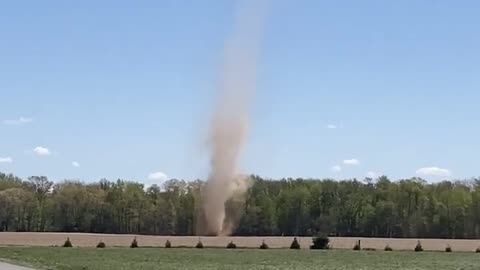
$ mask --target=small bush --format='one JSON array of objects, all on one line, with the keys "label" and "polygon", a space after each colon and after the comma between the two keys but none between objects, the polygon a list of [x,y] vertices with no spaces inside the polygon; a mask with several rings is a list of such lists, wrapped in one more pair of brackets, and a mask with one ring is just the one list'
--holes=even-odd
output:
[{"label": "small bush", "polygon": [[199,241],[196,245],[195,247],[198,248],[203,249],[204,247],[203,243],[202,243],[200,239]]},{"label": "small bush", "polygon": [[477,248],[475,252],[478,253],[480,253],[480,247],[478,248]]},{"label": "small bush", "polygon": [[269,249],[269,247],[265,242],[263,239],[261,246],[260,245],[260,249]]},{"label": "small bush", "polygon": [[324,236],[320,236],[313,238],[313,245],[309,248],[314,249],[329,249],[329,243],[330,241],[328,237]]},{"label": "small bush", "polygon": [[301,247],[296,237],[295,237],[291,244],[290,249],[301,249]]},{"label": "small bush", "polygon": [[417,244],[414,249],[415,252],[420,252],[424,251],[424,250],[421,244],[421,241],[418,241]]},{"label": "small bush", "polygon": [[106,244],[102,241],[101,241],[97,244],[96,248],[105,248],[106,246]]},{"label": "small bush", "polygon": [[445,249],[445,252],[452,252],[452,249],[450,245],[447,245]]},{"label": "small bush", "polygon": [[168,239],[165,243],[165,248],[171,248],[172,246],[170,241]]},{"label": "small bush", "polygon": [[130,248],[138,248],[138,243],[136,237],[135,237],[132,242],[130,246]]},{"label": "small bush", "polygon": [[361,242],[359,239],[354,246],[353,249],[354,250],[358,251],[361,250]]},{"label": "small bush", "polygon": [[62,246],[63,247],[69,248],[73,247],[73,246],[69,238],[68,237]]},{"label": "small bush", "polygon": [[234,242],[232,240],[227,246],[226,248],[229,249],[233,249],[237,248],[236,244],[232,243]]},{"label": "small bush", "polygon": [[393,251],[393,249],[387,244],[384,249],[384,251]]}]

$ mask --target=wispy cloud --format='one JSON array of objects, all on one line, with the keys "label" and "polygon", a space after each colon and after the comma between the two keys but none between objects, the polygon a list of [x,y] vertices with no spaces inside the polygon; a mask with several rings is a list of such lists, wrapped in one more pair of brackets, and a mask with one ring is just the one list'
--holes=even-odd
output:
[{"label": "wispy cloud", "polygon": [[33,122],[33,118],[21,117],[17,119],[11,119],[5,120],[2,122],[6,125],[20,125],[27,124]]},{"label": "wispy cloud", "polygon": [[371,178],[376,178],[377,177],[377,173],[372,171],[368,171],[370,172],[367,172],[366,177]]},{"label": "wispy cloud", "polygon": [[336,165],[332,167],[331,166],[331,170],[334,172],[341,172],[342,171],[342,167],[340,165]]},{"label": "wispy cloud", "polygon": [[347,159],[343,161],[343,164],[348,165],[355,166],[360,164],[359,160],[355,159]]},{"label": "wispy cloud", "polygon": [[34,148],[33,151],[37,156],[47,156],[51,155],[51,153],[49,149],[45,147],[39,146],[38,146]]},{"label": "wispy cloud", "polygon": [[10,157],[0,157],[0,163],[13,163],[13,159]]},{"label": "wispy cloud", "polygon": [[337,129],[338,128],[337,125],[333,124],[329,124],[325,127],[328,129]]},{"label": "wispy cloud", "polygon": [[157,181],[164,181],[168,180],[168,176],[165,173],[161,172],[153,172],[148,175],[148,180]]},{"label": "wispy cloud", "polygon": [[417,170],[416,173],[419,175],[430,176],[434,176],[447,177],[452,175],[450,174],[452,174],[450,170],[437,167],[425,167]]},{"label": "wispy cloud", "polygon": [[72,166],[77,167],[77,168],[81,166],[80,165],[77,161],[73,161],[72,164]]}]

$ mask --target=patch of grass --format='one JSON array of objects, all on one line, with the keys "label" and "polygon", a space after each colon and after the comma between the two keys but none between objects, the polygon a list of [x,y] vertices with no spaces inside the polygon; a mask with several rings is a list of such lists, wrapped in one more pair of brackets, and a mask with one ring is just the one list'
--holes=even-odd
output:
[{"label": "patch of grass", "polygon": [[34,247],[30,248],[20,247],[0,247],[0,258],[12,261],[22,262],[40,269],[54,269],[59,270],[78,269],[101,270],[125,270],[136,269],[159,270],[170,269],[199,270],[222,269],[247,270],[276,269],[280,270],[295,269],[317,269],[321,270],[340,269],[351,269],[374,270],[380,269],[399,270],[417,269],[422,270],[449,270],[453,269],[474,270],[480,269],[480,261],[475,253],[454,252],[447,256],[440,252],[428,252],[416,253],[412,251],[384,252],[372,252],[345,250],[313,251],[307,249],[294,251],[287,249],[270,249],[264,252],[260,252],[255,249],[242,249],[228,250],[219,248],[199,250],[194,248],[185,249],[179,248],[166,249],[152,248],[139,248],[135,249],[111,247],[100,251],[94,247],[69,249],[50,247]]}]

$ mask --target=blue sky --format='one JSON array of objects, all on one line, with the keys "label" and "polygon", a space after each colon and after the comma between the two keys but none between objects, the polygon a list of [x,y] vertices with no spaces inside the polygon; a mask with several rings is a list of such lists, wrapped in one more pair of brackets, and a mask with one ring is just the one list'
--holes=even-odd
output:
[{"label": "blue sky", "polygon": [[[479,124],[480,75],[480,3],[475,1],[355,1],[278,0],[270,1],[258,69],[257,92],[252,106],[249,139],[242,156],[240,167],[242,171],[268,177],[363,178],[370,172],[396,178],[418,176],[434,181],[444,178],[465,178],[478,176]],[[236,1],[166,1],[11,1],[3,3],[0,12],[0,169],[20,176],[45,175],[54,180],[68,179],[97,180],[103,177],[132,179],[148,182],[148,175],[157,172],[188,180],[207,177],[208,159],[205,142],[219,78],[224,42],[232,32]]]}]

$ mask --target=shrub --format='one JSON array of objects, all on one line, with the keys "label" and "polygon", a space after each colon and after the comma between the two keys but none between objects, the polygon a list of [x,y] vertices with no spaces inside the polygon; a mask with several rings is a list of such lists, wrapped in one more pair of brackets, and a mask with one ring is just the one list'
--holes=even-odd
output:
[{"label": "shrub", "polygon": [[387,244],[384,249],[386,251],[393,251],[393,249]]},{"label": "shrub", "polygon": [[168,239],[165,243],[165,248],[171,248],[172,246],[170,241]]},{"label": "shrub", "polygon": [[358,251],[361,250],[361,242],[359,239],[354,246],[353,249],[354,250]]},{"label": "shrub", "polygon": [[130,246],[130,248],[138,248],[138,243],[136,237],[135,237],[132,242]]},{"label": "shrub", "polygon": [[329,243],[330,241],[328,237],[324,236],[320,236],[313,238],[313,245],[309,248],[314,249],[329,249]]},{"label": "shrub", "polygon": [[447,245],[445,249],[445,252],[452,252],[452,249],[450,245]]},{"label": "shrub", "polygon": [[67,238],[63,245],[61,246],[64,247],[69,248],[73,247],[73,246],[69,238],[67,236]]},{"label": "shrub", "polygon": [[204,249],[203,242],[202,244],[201,240],[199,240],[195,247],[198,248],[202,249],[203,247]]},{"label": "shrub", "polygon": [[99,248],[105,248],[106,246],[106,244],[102,241],[100,241],[97,245],[96,247]]},{"label": "shrub", "polygon": [[269,249],[269,247],[265,242],[263,239],[261,246],[260,245],[260,249]]},{"label": "shrub", "polygon": [[480,253],[480,248],[479,246],[476,250],[476,253]]},{"label": "shrub", "polygon": [[235,249],[237,247],[236,244],[232,243],[234,242],[232,240],[227,246],[226,248],[229,249]]},{"label": "shrub", "polygon": [[417,244],[414,249],[415,252],[420,252],[424,251],[422,245],[421,246],[421,241],[418,241]]},{"label": "shrub", "polygon": [[301,247],[296,237],[295,237],[291,244],[290,249],[300,249]]}]

